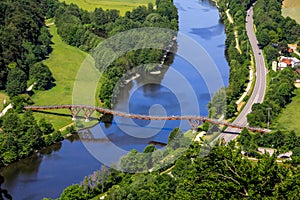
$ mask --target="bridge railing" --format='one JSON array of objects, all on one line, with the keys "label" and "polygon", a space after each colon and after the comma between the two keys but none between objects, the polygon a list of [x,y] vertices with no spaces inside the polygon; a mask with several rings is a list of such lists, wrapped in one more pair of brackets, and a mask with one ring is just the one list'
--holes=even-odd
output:
[{"label": "bridge railing", "polygon": [[[25,106],[24,109],[27,110],[43,110],[64,109],[70,109],[68,110],[76,109],[80,109],[77,113],[77,115],[80,110],[87,111],[85,110],[97,111],[103,113],[110,114],[127,118],[130,118],[146,120],[189,120],[187,121],[193,120],[197,120],[203,122],[208,122],[213,124],[226,126],[229,127],[241,129],[246,128],[249,130],[256,132],[260,132],[264,133],[266,132],[270,132],[270,130],[268,129],[254,127],[246,126],[241,125],[215,119],[210,118],[202,116],[195,116],[191,115],[177,116],[174,115],[170,116],[163,116],[147,115],[139,114],[127,113],[125,112],[112,110],[105,108],[95,106],[76,104],[67,104],[65,105],[60,105],[38,106]],[[87,118],[93,113],[91,112],[87,112],[89,113],[84,116]],[[72,113],[72,117],[75,118],[74,113],[70,112]]]}]

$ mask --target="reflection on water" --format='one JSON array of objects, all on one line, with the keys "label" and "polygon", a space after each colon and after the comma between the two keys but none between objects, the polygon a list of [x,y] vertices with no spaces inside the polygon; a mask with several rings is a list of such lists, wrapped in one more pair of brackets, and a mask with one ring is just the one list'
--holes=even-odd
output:
[{"label": "reflection on water", "polygon": [[[166,143],[171,129],[175,127],[181,127],[184,131],[190,127],[186,121],[154,121],[130,120],[115,116],[111,124],[100,123],[90,130],[92,137],[100,139],[97,141],[91,142],[87,140],[83,143],[74,138],[66,140],[59,144],[35,154],[31,157],[9,166],[1,170],[1,174],[5,177],[5,182],[1,187],[8,189],[15,199],[26,199],[33,200],[45,197],[57,198],[64,188],[72,184],[81,182],[84,177],[101,167],[100,161],[105,164],[117,163],[120,157],[134,148],[141,152],[149,142],[154,141],[160,144]],[[196,114],[207,115],[207,104],[213,94],[209,91],[202,73],[197,72],[194,67],[186,58],[176,55],[174,62],[170,68],[164,68],[160,75],[141,74],[141,76],[120,89],[114,108],[121,111],[128,111],[135,113],[169,115],[186,115]],[[175,4],[179,10],[179,28],[181,32],[189,36],[203,47],[213,59],[226,86],[228,81],[229,68],[224,55],[225,45],[225,36],[224,27],[219,21],[219,14],[217,9],[209,0],[192,0],[186,1],[174,0]],[[189,54],[200,63],[203,71],[208,67],[204,63],[203,59],[198,53],[185,48],[178,37],[178,52]],[[195,107],[199,108],[198,112]]]},{"label": "reflection on water", "polygon": [[216,25],[214,26],[203,28],[192,28],[190,33],[201,37],[202,38],[208,40],[210,40],[217,36],[218,36],[224,32],[224,31],[223,27],[219,26],[220,25]]}]

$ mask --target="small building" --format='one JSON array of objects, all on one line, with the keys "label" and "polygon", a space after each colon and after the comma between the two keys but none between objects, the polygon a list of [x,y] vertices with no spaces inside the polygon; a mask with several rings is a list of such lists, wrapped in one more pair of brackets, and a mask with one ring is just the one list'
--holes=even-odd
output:
[{"label": "small building", "polygon": [[292,60],[287,58],[282,58],[281,61],[282,63],[286,63],[287,66],[291,66],[292,64]]},{"label": "small building", "polygon": [[293,68],[296,67],[300,66],[300,60],[294,57],[292,59],[292,66]]},{"label": "small building", "polygon": [[279,62],[278,65],[278,70],[282,70],[286,68],[288,66],[287,63],[283,62]]},{"label": "small building", "polygon": [[300,60],[294,57],[287,57],[281,56],[280,58],[280,62],[278,64],[278,68],[282,69],[281,70],[286,67],[289,66],[293,68],[300,66]]}]

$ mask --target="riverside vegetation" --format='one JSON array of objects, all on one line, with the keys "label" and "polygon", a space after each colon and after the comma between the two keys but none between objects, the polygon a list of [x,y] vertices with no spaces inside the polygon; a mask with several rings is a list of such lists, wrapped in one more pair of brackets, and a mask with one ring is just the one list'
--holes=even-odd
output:
[{"label": "riverside vegetation", "polygon": [[[155,172],[132,174],[104,168],[85,178],[81,184],[75,184],[64,190],[59,199],[85,199],[98,198],[102,196],[106,199],[190,199],[194,198],[201,199],[247,199],[251,198],[258,199],[264,198],[273,199],[300,199],[299,189],[299,152],[300,138],[293,132],[286,132],[278,131],[265,135],[256,134],[243,130],[236,143],[232,142],[227,146],[217,145],[212,149],[207,146],[192,142],[185,154],[169,165],[170,169],[163,168]],[[247,50],[247,40],[243,34],[246,11],[253,1],[223,1],[217,2],[223,15],[228,8],[234,17],[240,38],[242,52],[241,56],[235,46],[234,29],[222,14],[226,27],[226,31],[229,35],[226,41],[228,61],[231,61],[230,83],[229,87],[220,91],[214,98],[218,105],[214,107],[212,115],[219,115],[225,100],[218,98],[226,93],[230,98],[224,103],[231,104],[231,111],[227,112],[227,118],[233,116],[236,110],[235,101],[243,90],[247,81],[250,58]],[[132,168],[151,169],[152,165],[148,166],[150,160],[133,150],[121,160],[121,166],[126,172]],[[278,148],[278,152],[293,151],[293,160],[284,164],[277,164],[275,156],[257,154],[257,146]],[[287,89],[282,94],[275,93],[280,100],[286,99],[293,90],[292,84],[295,74],[288,69],[275,74],[279,79],[284,82]],[[257,162],[252,162],[241,154],[241,150],[246,150],[258,158]],[[147,146],[143,152],[152,152],[150,158],[157,152],[154,146]],[[271,83],[271,88],[279,87],[275,81]],[[134,167],[127,163],[135,163]],[[267,96],[272,94],[269,90]],[[208,153],[204,150],[212,150]],[[235,93],[235,89],[240,92]]]},{"label": "riverside vegetation", "polygon": [[[1,1],[0,6],[1,11],[0,18],[2,19],[0,24],[1,28],[0,37],[2,41],[0,51],[0,88],[6,90],[11,99],[14,109],[7,113],[7,116],[1,118],[1,135],[0,150],[1,165],[5,165],[30,155],[35,150],[51,144],[62,139],[60,131],[54,131],[51,124],[42,119],[37,123],[31,113],[22,113],[23,105],[34,104],[28,94],[23,94],[29,84],[34,83],[34,90],[48,90],[55,86],[55,81],[47,65],[40,63],[52,52],[51,43],[51,36],[45,24],[44,19],[54,17],[58,33],[66,43],[81,49],[87,51],[98,45],[100,41],[119,32],[134,28],[147,27],[152,27],[152,26],[177,29],[177,11],[174,5],[169,0],[161,0],[156,2],[157,9],[153,10],[153,6],[150,2],[148,6],[139,6],[131,12],[126,12],[125,16],[120,16],[118,10],[103,10],[99,7],[93,12],[84,11],[74,4],[68,5],[64,3],[60,3],[56,0],[45,0],[33,2],[33,1],[26,0],[24,1]],[[155,50],[147,49],[127,53],[125,57],[130,64],[125,65],[124,57],[114,63],[108,70],[104,72],[104,76],[109,80],[102,85],[100,94],[105,94],[99,97],[107,107],[110,107],[109,101],[111,97],[112,90],[110,90],[124,71],[137,65],[147,62],[157,63],[162,56],[163,50]],[[43,126],[50,127],[48,131],[43,132]],[[13,122],[10,118],[17,121]]]},{"label": "riverside vegetation", "polygon": [[[210,151],[208,155],[204,154],[205,148],[197,143],[192,143],[188,149],[180,158],[175,161],[174,166],[165,172],[160,171],[132,174],[104,168],[87,177],[81,184],[75,184],[65,189],[59,198],[60,200],[75,199],[87,199],[98,198],[103,195],[107,199],[202,199],[247,199],[251,198],[256,199],[266,198],[271,199],[300,199],[299,191],[300,187],[299,181],[300,173],[299,167],[287,164],[277,164],[275,156],[261,155],[260,159],[256,162],[251,161],[242,156],[240,148],[235,148],[233,142],[228,146],[216,146]],[[136,158],[129,156],[124,158],[131,162]],[[141,164],[142,161],[136,164]]]}]

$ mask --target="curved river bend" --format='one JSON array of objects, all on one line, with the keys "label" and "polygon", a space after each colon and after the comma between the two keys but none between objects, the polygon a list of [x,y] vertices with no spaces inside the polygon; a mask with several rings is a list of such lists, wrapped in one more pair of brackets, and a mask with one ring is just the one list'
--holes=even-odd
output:
[{"label": "curved river bend", "polygon": [[[83,143],[78,140],[66,140],[61,143],[36,154],[29,158],[4,168],[1,173],[5,178],[5,182],[2,187],[8,190],[14,199],[24,199],[33,200],[48,197],[57,198],[64,188],[72,184],[81,182],[85,176],[100,168],[101,164],[99,160],[104,161],[104,163],[115,163],[119,161],[119,156],[134,148],[141,151],[146,147],[149,141],[167,142],[168,134],[173,128],[180,126],[184,131],[189,128],[187,122],[171,121],[164,122],[160,127],[149,125],[149,122],[134,120],[136,126],[128,124],[121,119],[116,117],[111,125],[108,127],[101,123],[90,130],[93,134],[104,134],[111,142],[103,142]],[[123,88],[122,92],[119,96],[115,105],[115,110],[128,110],[133,113],[150,114],[157,111],[167,115],[196,114],[207,115],[207,104],[210,100],[212,94],[208,90],[206,83],[203,78],[185,58],[180,56],[175,56],[174,62],[161,79],[159,84],[144,84],[151,82],[151,77],[137,78]],[[223,24],[219,20],[219,13],[214,4],[207,0],[192,0],[186,1],[178,0],[174,0],[179,12],[179,28],[180,32],[195,41],[204,48],[214,61],[216,65],[224,85],[228,85],[229,68],[224,54],[226,37]],[[176,73],[187,80],[187,84],[191,87],[193,94],[187,91],[181,83],[174,77]],[[186,51],[183,43],[178,36],[178,52],[185,54],[191,54],[194,52],[181,52]],[[92,156],[89,152],[94,152],[96,148],[101,155],[97,159]],[[121,148],[121,152],[116,153],[113,147]],[[172,91],[169,86],[177,87],[176,91]],[[141,128],[138,126],[146,126],[141,135]],[[195,111],[194,107],[199,107],[199,112]],[[196,54],[194,58],[201,60],[201,56],[198,58]],[[194,102],[192,95],[198,100]],[[219,87],[213,89],[218,91]],[[124,133],[130,132],[130,135]]]}]

